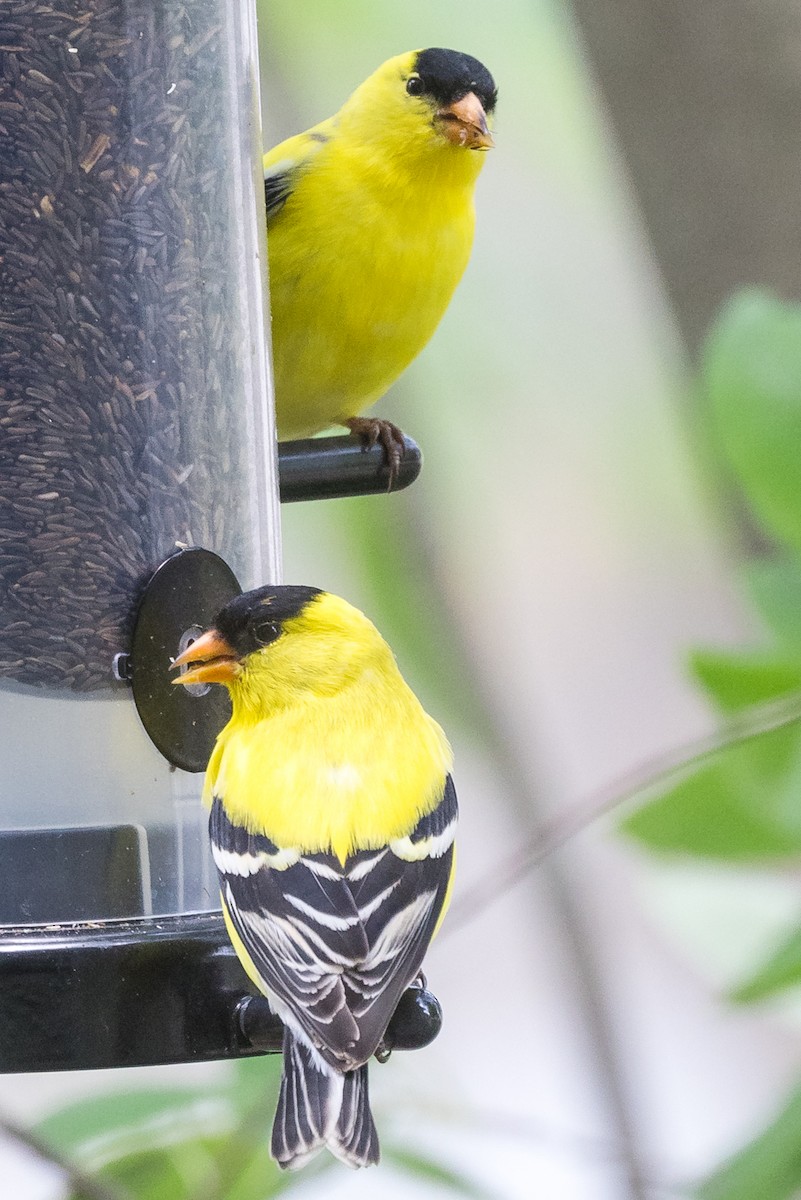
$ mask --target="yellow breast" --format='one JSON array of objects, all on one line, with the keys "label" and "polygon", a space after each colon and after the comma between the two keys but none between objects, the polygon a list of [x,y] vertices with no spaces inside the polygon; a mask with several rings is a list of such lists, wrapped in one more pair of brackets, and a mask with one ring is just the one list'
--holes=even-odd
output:
[{"label": "yellow breast", "polygon": [[231,818],[253,831],[267,834],[279,847],[298,847],[307,852],[332,851],[343,861],[356,849],[380,847],[393,839],[409,834],[420,817],[437,806],[451,762],[450,748],[440,727],[427,715],[399,675],[390,688],[382,686],[382,681],[370,680],[332,696],[308,696],[257,720],[234,718],[221,735],[207,774],[207,797],[220,796]]},{"label": "yellow breast", "polygon": [[444,312],[468,262],[474,230],[473,177],[455,181],[422,171],[418,174],[388,170],[372,156],[334,139],[315,158],[313,169],[299,179],[298,186],[270,227],[268,242],[279,436],[301,436],[354,416],[380,397],[429,340]]}]

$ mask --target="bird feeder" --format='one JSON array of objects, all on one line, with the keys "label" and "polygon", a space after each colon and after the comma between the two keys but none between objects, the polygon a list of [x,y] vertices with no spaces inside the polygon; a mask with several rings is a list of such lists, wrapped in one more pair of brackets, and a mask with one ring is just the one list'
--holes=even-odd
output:
[{"label": "bird feeder", "polygon": [[[207,756],[228,715],[225,691],[170,687],[169,663],[236,592],[280,578],[279,502],[387,489],[379,450],[366,453],[349,437],[286,444],[277,455],[270,384],[256,43],[253,5],[222,0],[0,0],[0,712],[3,776],[0,811],[0,1071],[20,1071],[144,1064],[228,1056],[279,1047],[281,1030],[248,984],[224,932],[200,795]],[[419,991],[398,1009],[395,1044],[424,1044],[438,1025],[436,1003]],[[419,452],[410,442],[397,486],[411,482],[419,469]]]}]

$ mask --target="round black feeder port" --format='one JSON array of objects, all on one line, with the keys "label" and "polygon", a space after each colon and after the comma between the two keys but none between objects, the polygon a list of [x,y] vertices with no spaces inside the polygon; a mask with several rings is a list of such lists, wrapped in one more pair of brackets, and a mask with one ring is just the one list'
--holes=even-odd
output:
[{"label": "round black feeder port", "polygon": [[161,565],[146,585],[139,604],[127,668],[136,707],[146,731],[162,755],[175,766],[190,772],[204,772],[217,736],[230,717],[231,707],[227,691],[221,687],[184,688],[175,686],[169,665],[212,621],[221,608],[242,591],[232,570],[219,556],[201,548],[180,551]]}]

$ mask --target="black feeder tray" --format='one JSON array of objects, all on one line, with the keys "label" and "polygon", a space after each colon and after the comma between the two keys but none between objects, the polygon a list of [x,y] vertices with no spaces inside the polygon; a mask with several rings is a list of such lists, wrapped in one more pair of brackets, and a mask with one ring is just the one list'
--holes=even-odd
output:
[{"label": "black feeder tray", "polygon": [[[246,977],[227,937],[220,912],[138,920],[5,929],[0,944],[0,1066],[5,1073],[152,1065],[231,1058],[281,1051],[283,1026]],[[385,1037],[389,1050],[414,1049],[427,1045],[439,1032],[442,1017],[438,1000],[423,987],[410,987],[402,996]]]}]

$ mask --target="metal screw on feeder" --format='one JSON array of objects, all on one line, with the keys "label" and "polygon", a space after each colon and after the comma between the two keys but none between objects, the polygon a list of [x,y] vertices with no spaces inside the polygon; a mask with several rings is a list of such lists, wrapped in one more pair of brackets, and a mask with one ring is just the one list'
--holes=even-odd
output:
[{"label": "metal screw on feeder", "polygon": [[[203,768],[228,711],[223,688],[196,695],[169,685],[169,662],[237,591],[279,579],[279,489],[267,351],[264,224],[254,3],[223,0],[72,0],[68,5],[1,2],[5,66],[0,89],[14,85],[0,127],[0,298],[3,338],[0,344],[0,683],[5,789],[0,807],[0,1071],[26,1071],[194,1060],[256,1052],[236,1014],[252,991],[224,933],[200,796]],[[302,499],[387,489],[381,458],[342,437],[280,447],[282,497]],[[406,486],[420,470],[419,450],[410,442],[397,486]],[[433,1027],[423,1003],[416,1033],[395,1044],[425,1044]]]}]

